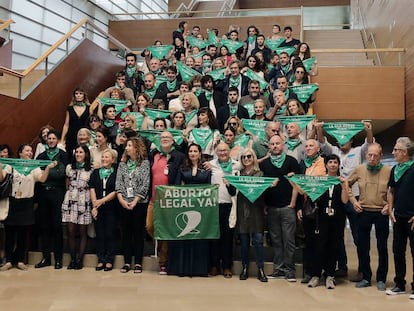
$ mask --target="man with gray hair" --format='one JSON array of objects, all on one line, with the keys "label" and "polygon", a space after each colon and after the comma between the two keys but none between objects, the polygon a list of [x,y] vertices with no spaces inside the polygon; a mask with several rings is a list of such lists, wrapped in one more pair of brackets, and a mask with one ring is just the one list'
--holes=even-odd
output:
[{"label": "man with gray hair", "polygon": [[[409,238],[412,258],[414,255],[414,164],[413,166],[414,145],[413,141],[407,137],[400,137],[397,140],[392,152],[397,163],[392,169],[388,185],[389,185],[388,201],[390,217],[393,223],[393,250],[395,270],[394,287],[386,291],[386,295],[397,295],[405,293],[405,288],[406,282],[405,278],[406,270],[406,248],[407,240]],[[411,293],[408,299],[414,299],[414,276],[413,279]]]}]

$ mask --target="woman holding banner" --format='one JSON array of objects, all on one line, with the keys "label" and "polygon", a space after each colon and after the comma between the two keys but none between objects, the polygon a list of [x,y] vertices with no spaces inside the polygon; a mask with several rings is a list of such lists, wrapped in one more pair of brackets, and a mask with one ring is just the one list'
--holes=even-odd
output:
[{"label": "woman holding banner", "polygon": [[116,188],[117,196],[122,208],[121,213],[122,237],[123,243],[124,265],[121,270],[122,274],[128,272],[131,268],[132,255],[134,255],[135,262],[134,273],[142,273],[142,263],[144,244],[144,231],[148,204],[149,200],[150,178],[150,167],[144,142],[140,138],[132,137],[127,140],[125,151],[119,166],[116,178]]},{"label": "woman holding banner", "polygon": [[[0,165],[0,181],[3,181],[7,174],[13,174],[12,193],[8,200],[9,208],[8,216],[4,222],[5,230],[5,251],[6,263],[2,266],[1,271],[5,271],[12,268],[13,260],[17,260],[17,268],[26,271],[27,267],[24,263],[26,252],[26,239],[29,226],[34,224],[35,220],[33,205],[34,189],[36,182],[45,182],[48,177],[50,169],[57,165],[57,161],[31,161],[33,155],[32,148],[29,144],[23,144],[18,147],[19,159],[2,159]],[[44,172],[39,167],[43,166],[48,163]],[[8,165],[2,166],[9,160]]]},{"label": "woman holding banner", "polygon": [[[186,276],[208,276],[209,260],[209,244],[208,240],[177,240],[175,241],[169,241],[169,246],[168,253],[169,257],[168,264],[168,273],[173,275]],[[202,150],[200,146],[194,143],[189,145],[184,162],[177,175],[176,184],[178,185],[183,184],[187,185],[200,184],[211,184],[211,171],[203,169],[202,164]]]},{"label": "woman holding banner", "polygon": [[[237,222],[236,227],[240,235],[241,247],[242,269],[240,276],[240,280],[245,280],[248,278],[250,238],[255,249],[256,263],[258,270],[258,279],[262,282],[269,282],[264,272],[263,243],[264,219],[264,203],[260,196],[254,203],[251,203],[240,191],[237,196]],[[249,176],[262,177],[263,173],[259,168],[256,155],[251,148],[246,148],[241,154],[241,165],[240,176]]]}]

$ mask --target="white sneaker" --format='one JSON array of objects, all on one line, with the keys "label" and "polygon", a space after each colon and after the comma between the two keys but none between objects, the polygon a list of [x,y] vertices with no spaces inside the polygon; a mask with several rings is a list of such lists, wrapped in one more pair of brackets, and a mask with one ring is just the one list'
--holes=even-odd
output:
[{"label": "white sneaker", "polygon": [[319,284],[319,277],[315,276],[313,277],[312,277],[310,281],[308,283],[308,287],[309,287],[313,288],[318,286]]},{"label": "white sneaker", "polygon": [[406,291],[396,286],[394,288],[386,290],[386,294],[389,295],[393,296],[396,295],[405,294],[406,292]]},{"label": "white sneaker", "polygon": [[327,276],[326,281],[326,288],[329,289],[334,289],[335,287],[335,281],[334,277],[330,276]]}]

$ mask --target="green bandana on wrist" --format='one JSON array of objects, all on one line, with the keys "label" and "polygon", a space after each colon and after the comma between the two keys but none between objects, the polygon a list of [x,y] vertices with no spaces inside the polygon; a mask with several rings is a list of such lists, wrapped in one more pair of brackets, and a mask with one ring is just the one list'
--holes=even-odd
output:
[{"label": "green bandana on wrist", "polygon": [[108,169],[102,167],[102,168],[99,169],[99,175],[101,180],[105,179],[111,175],[113,173],[114,169],[112,167]]},{"label": "green bandana on wrist", "polygon": [[288,138],[286,142],[286,144],[288,148],[288,150],[294,150],[302,143],[301,139],[294,139]]},{"label": "green bandana on wrist", "polygon": [[220,166],[225,173],[231,174],[232,172],[232,160],[231,158],[226,162],[220,162],[220,161],[218,162]]},{"label": "green bandana on wrist", "polygon": [[284,153],[283,153],[279,155],[271,155],[270,158],[271,162],[275,167],[280,168],[282,167],[283,163],[284,163],[286,158],[286,154]]},{"label": "green bandana on wrist", "polygon": [[398,181],[404,174],[412,165],[414,162],[414,161],[411,160],[400,164],[397,164],[394,169],[394,178],[395,182],[399,182]]},{"label": "green bandana on wrist", "polygon": [[305,165],[308,169],[319,157],[319,153],[316,154],[316,155],[312,157],[308,157],[306,156],[304,160]]}]

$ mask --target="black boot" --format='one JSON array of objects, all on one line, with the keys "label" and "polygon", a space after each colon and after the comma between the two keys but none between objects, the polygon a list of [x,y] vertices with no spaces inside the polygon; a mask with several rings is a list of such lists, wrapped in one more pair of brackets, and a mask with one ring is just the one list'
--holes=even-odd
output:
[{"label": "black boot", "polygon": [[248,278],[248,267],[247,265],[243,265],[242,270],[242,272],[240,274],[240,280],[247,280]]},{"label": "black boot", "polygon": [[265,273],[264,272],[263,268],[258,268],[258,279],[262,282],[268,282],[268,279]]},{"label": "black boot", "polygon": [[71,255],[71,260],[68,266],[67,267],[68,270],[72,270],[75,269],[76,265],[76,257],[75,255]]},{"label": "black boot", "polygon": [[77,270],[81,270],[83,267],[83,256],[79,258],[78,257],[76,261],[75,268],[73,269]]},{"label": "black boot", "polygon": [[41,268],[49,266],[51,266],[51,261],[50,257],[44,257],[39,263],[35,264],[35,268]]}]

